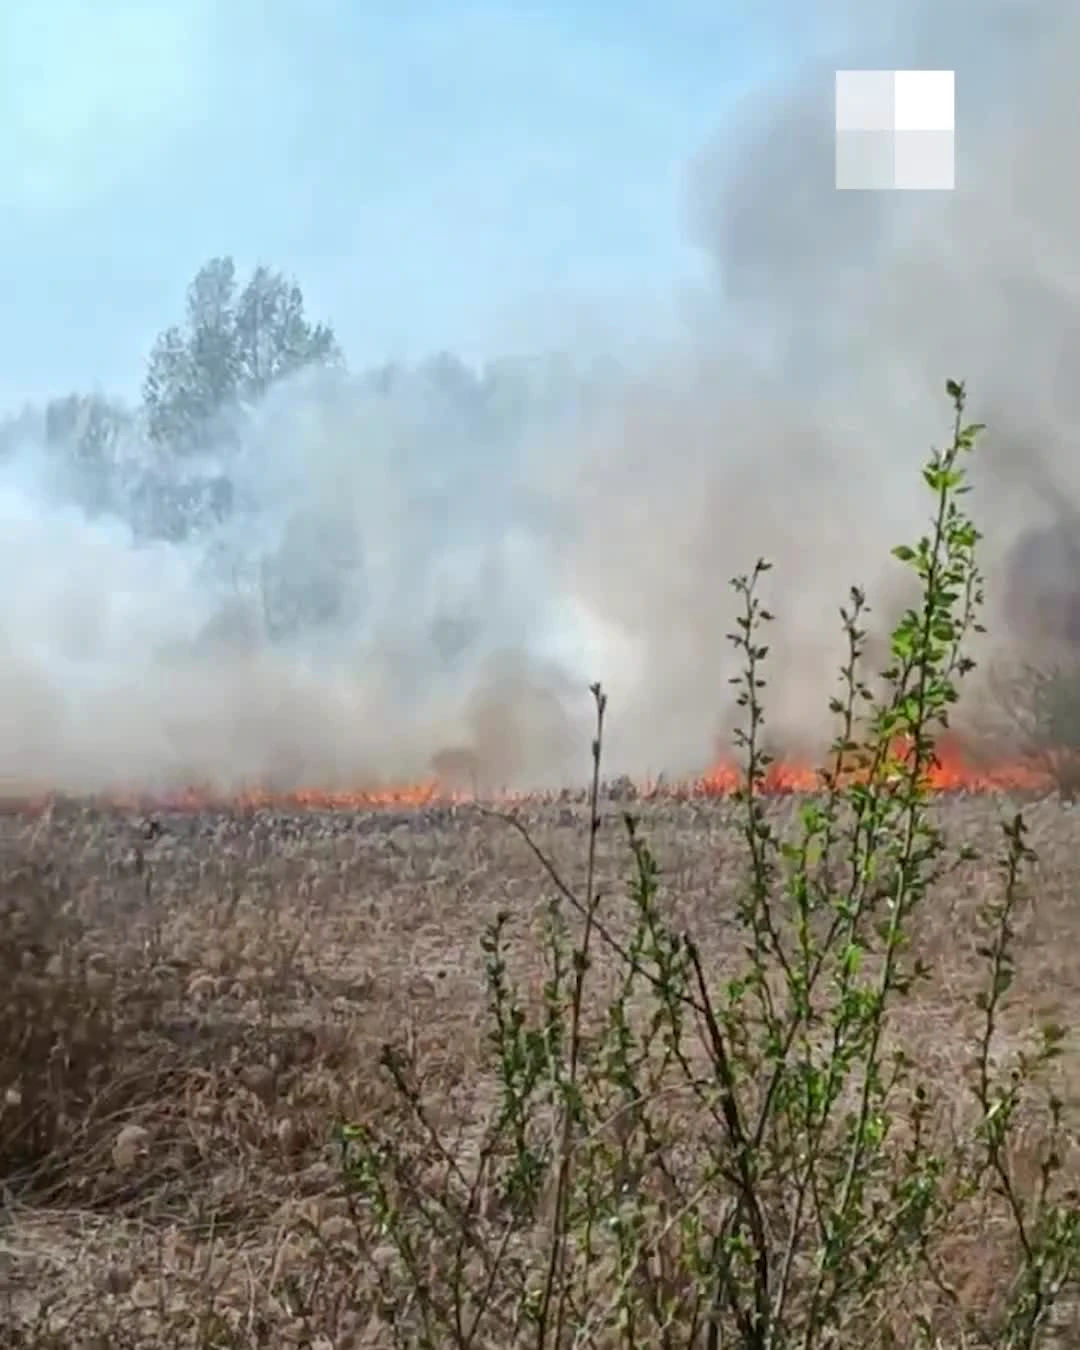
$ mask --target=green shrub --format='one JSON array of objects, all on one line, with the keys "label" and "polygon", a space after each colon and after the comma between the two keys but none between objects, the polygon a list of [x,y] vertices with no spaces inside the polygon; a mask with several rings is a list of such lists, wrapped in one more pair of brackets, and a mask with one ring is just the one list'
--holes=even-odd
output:
[{"label": "green shrub", "polygon": [[[673,924],[656,861],[631,814],[624,817],[632,873],[624,905],[604,899],[596,887],[605,696],[597,685],[587,878],[580,892],[569,885],[513,814],[506,819],[533,848],[553,888],[546,933],[547,980],[535,1008],[512,983],[506,952],[513,917],[501,915],[485,942],[490,1042],[499,1089],[480,1137],[454,1138],[423,1086],[407,1048],[386,1044],[381,1060],[401,1103],[394,1126],[356,1122],[343,1129],[343,1154],[357,1225],[382,1285],[383,1315],[401,1346],[737,1347],[742,1350],[908,1344],[1025,1347],[1047,1344],[1052,1311],[1076,1275],[1080,1216],[1061,1175],[1061,1102],[1041,1093],[1045,1067],[1063,1045],[1060,1027],[1040,1028],[1037,1049],[1010,1057],[1000,1047],[1000,1015],[1011,984],[1014,917],[1030,852],[1020,814],[1003,828],[998,888],[982,909],[985,985],[977,1000],[980,1028],[967,1084],[930,1083],[894,1030],[894,1011],[934,974],[912,958],[908,938],[938,884],[966,853],[951,846],[932,803],[926,772],[971,662],[964,651],[982,600],[975,528],[962,509],[966,458],[982,428],[963,424],[964,387],[948,383],[956,418],[951,446],[932,454],[922,472],[935,506],[928,534],[894,554],[918,576],[922,598],[893,629],[882,697],[864,677],[866,597],[856,588],[842,613],[847,652],[840,692],[830,705],[838,727],[820,793],[801,802],[794,832],[776,830],[762,789],[768,758],[761,745],[769,615],[759,597],[766,562],[733,583],[742,607],[733,641],[742,654],[737,741],[746,773],[737,799],[747,859],[732,931],[732,970],[706,970],[697,940]],[[1008,1229],[1010,1267],[977,1317],[952,1286],[947,1254],[975,1216]],[[1012,1160],[1017,1134],[1033,1110],[1043,1113],[1034,1185],[1021,1181]],[[934,1114],[959,1092],[972,1107],[949,1136]],[[613,984],[599,980],[601,950],[619,972]]]}]

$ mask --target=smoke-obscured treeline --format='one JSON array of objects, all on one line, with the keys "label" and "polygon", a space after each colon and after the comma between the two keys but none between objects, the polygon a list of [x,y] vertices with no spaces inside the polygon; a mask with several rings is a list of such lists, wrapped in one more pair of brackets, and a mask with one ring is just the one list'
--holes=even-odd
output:
[{"label": "smoke-obscured treeline", "polygon": [[139,402],[127,404],[102,392],[73,392],[10,414],[0,424],[0,568],[17,579],[0,607],[0,786],[9,790],[137,788],[346,785],[429,776],[438,761],[482,765],[487,783],[558,776],[570,770],[588,676],[609,666],[601,625],[577,609],[573,587],[560,572],[582,522],[563,471],[578,452],[590,409],[600,420],[621,377],[610,366],[578,366],[560,355],[498,359],[476,369],[444,352],[417,363],[350,370],[331,325],[308,318],[299,286],[265,267],[242,279],[229,258],[215,258],[194,276],[182,321],[163,330],[148,354]]},{"label": "smoke-obscured treeline", "polygon": [[[331,323],[309,319],[300,285],[281,273],[261,265],[243,279],[229,256],[208,260],[192,280],[182,321],[164,328],[149,351],[138,405],[101,392],[69,392],[0,417],[0,455],[8,459],[28,448],[44,448],[53,473],[52,488],[81,512],[123,521],[138,541],[179,543],[223,529],[229,519],[255,509],[258,480],[274,470],[264,446],[267,419],[294,422],[297,408],[347,407],[357,418],[351,452],[359,459],[387,449],[365,443],[393,436],[389,462],[420,480],[413,505],[424,513],[424,461],[428,461],[432,496],[449,465],[457,472],[479,471],[490,493],[522,437],[577,411],[611,379],[557,354],[497,359],[478,369],[444,351],[416,364],[390,363],[351,371]],[[303,539],[304,524],[296,519],[255,558],[230,560],[237,586],[255,588],[268,636],[340,618],[349,582],[363,566],[363,542],[323,516],[312,524],[319,538]],[[434,623],[432,642],[452,645],[451,620]]]}]

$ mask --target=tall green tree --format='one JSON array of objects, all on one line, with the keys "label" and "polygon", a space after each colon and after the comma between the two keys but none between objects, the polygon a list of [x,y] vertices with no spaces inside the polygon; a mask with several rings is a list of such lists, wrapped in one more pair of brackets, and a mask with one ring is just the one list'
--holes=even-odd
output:
[{"label": "tall green tree", "polygon": [[257,267],[243,287],[239,288],[234,260],[225,256],[212,259],[198,271],[188,290],[185,321],[162,332],[153,346],[143,387],[143,402],[149,438],[158,445],[183,453],[206,448],[228,434],[231,419],[280,380],[309,366],[337,364],[342,356],[331,326],[307,320],[301,288],[281,274],[263,266]]}]

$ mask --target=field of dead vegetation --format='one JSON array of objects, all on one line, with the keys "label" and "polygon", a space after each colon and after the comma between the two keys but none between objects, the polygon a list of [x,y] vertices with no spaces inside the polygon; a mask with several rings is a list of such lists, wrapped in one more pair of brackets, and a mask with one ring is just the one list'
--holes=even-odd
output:
[{"label": "field of dead vegetation", "polygon": [[[386,1250],[370,1243],[345,1177],[337,1128],[342,1121],[393,1128],[402,1104],[379,1055],[387,1042],[406,1054],[410,1081],[446,1137],[467,1153],[495,1099],[482,939],[500,910],[508,913],[509,972],[530,1007],[542,1001],[545,914],[555,887],[518,829],[472,805],[358,813],[285,812],[139,814],[69,804],[0,819],[0,1344],[13,1350],[71,1347],[358,1346],[392,1345]],[[954,795],[937,804],[954,841],[974,844],[983,857],[960,866],[920,910],[914,944],[935,972],[897,1011],[897,1028],[930,1084],[955,1098],[955,1119],[939,1110],[934,1128],[947,1133],[966,1110],[964,1087],[979,1019],[972,1000],[984,972],[975,952],[978,908],[995,881],[1001,821],[1017,804],[1004,797]],[[1020,1044],[1037,1018],[1080,1025],[1080,814],[1050,798],[1024,803],[1037,859],[1016,919],[1017,969],[1001,1045]],[[726,799],[635,804],[661,872],[661,906],[673,929],[693,932],[711,977],[739,960],[733,912],[747,849]],[[588,805],[568,800],[517,810],[532,839],[572,889],[583,888],[589,829]],[[959,1313],[992,1300],[998,1269],[997,1233],[974,1220],[954,1241],[952,1280]],[[597,858],[607,937],[620,940],[630,862],[619,802],[604,802]],[[1069,1041],[1055,1069],[1068,1135],[1080,1122],[1080,1048]],[[600,943],[587,1015],[596,1018],[619,978],[619,955]],[[1035,1185],[1038,1143],[1022,1136],[1013,1163]],[[779,824],[793,816],[791,797],[769,804]],[[686,1144],[701,1122],[686,1114]],[[1067,1147],[1065,1169],[1080,1169]]]}]

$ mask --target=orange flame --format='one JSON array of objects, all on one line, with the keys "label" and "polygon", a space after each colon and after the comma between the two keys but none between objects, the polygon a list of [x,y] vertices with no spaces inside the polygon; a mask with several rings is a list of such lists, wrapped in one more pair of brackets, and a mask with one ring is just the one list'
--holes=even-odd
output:
[{"label": "orange flame", "polygon": [[[311,788],[282,793],[257,787],[230,795],[199,788],[158,795],[108,794],[103,803],[122,810],[196,811],[217,808],[246,811],[274,808],[300,810],[353,811],[383,808],[405,810],[432,805],[449,805],[477,800],[476,792],[451,789],[436,776],[425,781],[345,791]],[[1053,775],[1048,767],[1023,760],[988,764],[974,758],[957,737],[946,735],[938,739],[935,757],[924,778],[928,787],[939,792],[987,793],[1005,791],[1046,791],[1053,786]],[[657,782],[637,784],[641,796],[676,799],[725,798],[745,785],[745,767],[722,758],[698,778],[670,783]],[[785,758],[768,764],[758,790],[768,794],[804,793],[819,790],[823,782],[822,770],[809,763]],[[506,793],[496,794],[500,802],[557,800],[564,795],[558,792]],[[42,810],[59,799],[43,795],[33,800],[6,801],[8,810]],[[852,768],[848,778],[858,780],[860,770]]]},{"label": "orange flame", "polygon": [[[1045,766],[1022,760],[991,764],[979,762],[967,752],[959,739],[946,734],[938,738],[933,759],[925,774],[925,783],[933,791],[997,792],[1046,790],[1052,786],[1052,775]],[[760,791],[773,794],[820,791],[823,783],[823,770],[811,764],[789,760],[775,760],[766,767],[760,782]],[[682,790],[689,795],[704,797],[729,795],[745,785],[745,767],[722,760]],[[908,759],[904,747],[896,746],[893,752],[900,761]],[[859,770],[853,768],[848,776],[852,781],[860,778]]]}]

